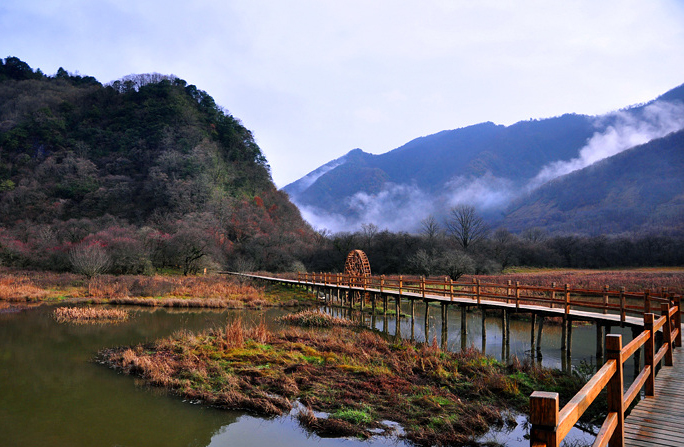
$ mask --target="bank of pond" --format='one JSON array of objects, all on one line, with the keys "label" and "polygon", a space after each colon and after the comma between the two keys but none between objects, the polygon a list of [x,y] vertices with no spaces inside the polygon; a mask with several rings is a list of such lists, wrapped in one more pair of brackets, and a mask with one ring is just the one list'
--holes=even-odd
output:
[{"label": "bank of pond", "polygon": [[[594,331],[591,327],[575,327],[574,374],[561,373],[563,357],[554,341],[554,327],[548,324],[541,357],[529,357],[529,328],[524,320],[512,320],[509,351],[503,348],[498,330],[499,318],[484,319],[476,311],[467,317],[487,323],[487,341],[473,324],[463,351],[459,330],[446,335],[435,330],[435,321],[396,328],[390,319],[356,320],[352,326],[319,328],[311,322],[302,327],[281,318],[301,310],[284,308],[221,310],[126,307],[130,317],[114,325],[58,323],[53,316],[54,306],[0,313],[0,382],[5,390],[0,395],[0,432],[4,445],[24,446],[46,444],[57,446],[115,445],[214,446],[256,445],[277,440],[278,445],[527,445],[525,416],[531,390],[558,391],[564,399],[572,396],[592,371]],[[577,428],[570,439],[577,445],[591,444],[591,435]],[[338,309],[321,307],[322,312],[350,319]],[[309,311],[308,322],[327,319]],[[592,431],[591,414],[582,429]],[[481,342],[491,357],[480,353]],[[449,322],[457,327],[461,317]]]}]

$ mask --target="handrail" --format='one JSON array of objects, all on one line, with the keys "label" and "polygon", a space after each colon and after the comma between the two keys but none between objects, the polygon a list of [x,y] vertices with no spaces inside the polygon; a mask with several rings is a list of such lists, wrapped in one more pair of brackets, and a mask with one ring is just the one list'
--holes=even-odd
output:
[{"label": "handrail", "polygon": [[[559,393],[535,391],[530,397],[530,445],[537,447],[558,447],[570,430],[603,389],[607,387],[608,414],[594,442],[594,447],[602,447],[609,444],[613,447],[624,447],[624,414],[643,388],[647,397],[654,397],[654,380],[656,367],[664,357],[666,366],[672,366],[672,349],[681,346],[681,327],[680,299],[676,297],[673,307],[669,303],[661,303],[661,317],[656,320],[653,313],[644,314],[644,331],[623,347],[622,342],[622,335],[610,334],[606,336],[607,362],[559,412]],[[645,365],[627,391],[624,391],[623,365],[642,345],[645,349]],[[654,349],[654,335],[657,330],[662,330],[664,337],[663,347],[655,354]]]},{"label": "handrail", "polygon": [[439,300],[445,298],[469,299],[479,304],[482,299],[514,303],[518,309],[522,305],[537,305],[550,308],[563,307],[566,315],[573,309],[580,308],[585,310],[594,309],[620,316],[620,322],[625,323],[627,314],[643,315],[650,312],[652,307],[680,300],[682,295],[671,293],[663,289],[659,292],[647,290],[640,292],[626,292],[623,287],[619,290],[609,290],[607,286],[600,290],[573,288],[569,285],[548,287],[535,285],[523,285],[518,282],[505,284],[481,282],[478,278],[471,281],[453,281],[449,277],[431,278],[412,276],[371,276],[340,274],[317,274],[297,273],[297,282],[317,286],[344,288],[353,291],[393,293],[429,300]]}]

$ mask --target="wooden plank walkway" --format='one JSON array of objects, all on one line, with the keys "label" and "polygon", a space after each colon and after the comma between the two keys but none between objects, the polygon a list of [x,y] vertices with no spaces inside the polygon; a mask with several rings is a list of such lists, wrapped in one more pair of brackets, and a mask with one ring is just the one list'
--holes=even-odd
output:
[{"label": "wooden plank walkway", "polygon": [[655,385],[655,397],[644,397],[625,419],[625,447],[684,447],[684,354],[679,350],[674,350],[672,367],[663,366],[656,376]]}]

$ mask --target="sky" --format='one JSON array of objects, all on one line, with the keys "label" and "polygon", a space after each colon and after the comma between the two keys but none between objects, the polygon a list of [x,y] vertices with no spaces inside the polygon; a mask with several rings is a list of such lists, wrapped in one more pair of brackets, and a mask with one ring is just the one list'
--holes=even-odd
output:
[{"label": "sky", "polygon": [[575,113],[598,115],[650,100],[684,82],[684,1],[680,0],[451,0],[342,0],[185,0],[2,0],[0,7],[0,57],[15,56],[47,74],[55,74],[60,66],[73,74],[93,76],[104,84],[134,73],[159,73],[177,76],[205,91],[249,129],[269,161],[276,186],[282,187],[355,148],[382,154],[418,137],[487,121],[508,125],[518,121]]}]

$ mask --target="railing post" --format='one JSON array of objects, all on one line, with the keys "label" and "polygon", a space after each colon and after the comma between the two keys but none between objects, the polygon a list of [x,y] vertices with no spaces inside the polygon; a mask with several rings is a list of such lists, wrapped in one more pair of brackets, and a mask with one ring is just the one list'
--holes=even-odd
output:
[{"label": "railing post", "polygon": [[649,332],[650,338],[644,343],[645,365],[650,368],[650,372],[645,384],[645,396],[654,396],[655,365],[655,346],[654,342],[655,336],[654,329],[654,314],[650,313],[644,314],[644,329]]},{"label": "railing post", "polygon": [[516,310],[520,309],[519,308],[519,302],[520,294],[519,285],[520,285],[519,281],[516,281],[515,284],[515,298]]},{"label": "railing post", "polygon": [[604,306],[603,313],[606,314],[608,313],[609,296],[608,291],[609,293],[609,286],[607,285],[604,286],[603,304]]},{"label": "railing post", "polygon": [[420,278],[420,287],[421,293],[423,298],[425,298],[425,292],[426,294],[425,287],[425,278],[426,277],[422,276]]},{"label": "railing post", "polygon": [[621,322],[624,323],[626,318],[626,314],[625,291],[625,287],[621,287],[620,289],[620,293],[619,297],[620,301],[620,314]]},{"label": "railing post", "polygon": [[665,366],[673,366],[673,354],[672,331],[672,323],[670,315],[670,307],[669,303],[661,303],[661,314],[666,317],[665,324],[663,327],[663,341],[667,346],[667,350],[665,354]]},{"label": "railing post", "polygon": [[480,288],[480,282],[479,278],[477,279],[476,280],[476,296],[478,305],[482,304],[481,303]]},{"label": "railing post", "polygon": [[506,303],[508,303],[510,302],[508,297],[512,296],[511,295],[511,286],[512,282],[513,281],[509,280],[507,282],[507,289],[506,294],[507,298],[506,299]]},{"label": "railing post", "polygon": [[610,334],[606,336],[606,353],[607,361],[616,361],[616,371],[608,382],[607,387],[608,411],[609,413],[613,412],[617,413],[617,425],[609,442],[609,447],[624,447],[624,386],[622,350],[622,336],[619,334]]},{"label": "railing post", "polygon": [[534,391],[530,397],[530,421],[531,425],[530,434],[530,446],[544,445],[547,447],[559,447],[561,439],[558,439],[557,428],[559,421],[559,393],[549,392]]},{"label": "railing post", "polygon": [[450,282],[450,301],[453,301],[454,296],[453,291],[454,293],[453,283],[454,283],[453,279],[450,278],[449,280]]},{"label": "railing post", "polygon": [[403,275],[400,275],[399,278],[399,293],[400,297],[402,295],[403,279]]},{"label": "railing post", "polygon": [[382,275],[380,279],[380,292],[383,293],[384,286],[385,280],[385,275]]},{"label": "railing post", "polygon": [[568,315],[570,310],[570,299],[569,284],[565,284],[564,294],[565,306],[565,314]]},{"label": "railing post", "polygon": [[675,339],[675,347],[682,347],[681,314],[681,295],[675,295],[673,299],[674,299],[674,304],[677,308],[677,312],[675,314],[674,323],[676,328],[679,329],[677,335]]}]

